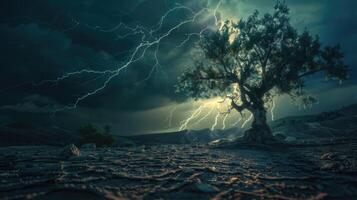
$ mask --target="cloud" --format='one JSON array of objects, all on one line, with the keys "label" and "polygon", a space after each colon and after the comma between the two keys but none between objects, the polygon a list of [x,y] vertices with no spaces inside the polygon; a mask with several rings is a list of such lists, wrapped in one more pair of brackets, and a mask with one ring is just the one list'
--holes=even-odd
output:
[{"label": "cloud", "polygon": [[0,107],[0,110],[10,110],[19,112],[34,113],[51,113],[55,111],[57,109],[61,107],[57,102],[47,97],[39,95],[30,95],[32,96],[25,97],[20,103],[13,105],[4,105]]},{"label": "cloud", "polygon": [[[0,85],[9,86],[28,81],[36,81],[55,78],[63,74],[85,68],[98,70],[111,69],[117,68],[127,61],[130,52],[120,53],[131,49],[140,42],[140,37],[123,40],[117,40],[117,36],[121,31],[103,32],[98,30],[114,27],[121,21],[133,25],[140,23],[148,27],[155,25],[159,21],[161,16],[168,8],[173,6],[174,2],[168,3],[164,1],[153,3],[146,1],[131,3],[126,3],[115,1],[109,1],[104,3],[97,1],[54,1],[41,4],[41,6],[50,10],[54,6],[60,8],[52,13],[42,13],[29,5],[26,11],[35,15],[37,12],[46,23],[38,21],[19,21],[12,24],[0,23],[0,40],[3,44],[4,52],[2,62],[6,67],[0,69],[0,73],[6,75],[0,81]],[[188,25],[175,32],[161,44],[159,53],[160,65],[154,72],[150,79],[143,84],[136,84],[148,76],[155,62],[153,53],[154,49],[149,49],[145,59],[132,65],[114,80],[110,83],[109,87],[95,98],[89,98],[80,106],[95,107],[99,106],[112,107],[123,110],[134,109],[149,109],[160,104],[147,103],[147,98],[154,98],[155,95],[164,96],[168,99],[177,98],[173,90],[176,79],[183,67],[182,60],[190,58],[186,53],[191,47],[193,40],[189,41],[187,46],[176,48],[186,38],[185,33],[190,32],[198,32],[199,27]],[[70,104],[79,96],[103,84],[104,79],[100,78],[95,81],[88,81],[96,77],[84,77],[80,78],[76,77],[53,87],[31,88],[26,90],[27,95],[32,92],[38,93],[55,99],[62,104]],[[172,27],[178,23],[187,16],[187,12],[178,11],[168,17],[160,31],[167,31],[167,27]],[[124,11],[132,10],[135,14],[130,14],[130,19],[122,16]],[[142,13],[149,13],[147,9],[153,9],[149,16],[142,16]],[[201,3],[195,2],[193,6],[198,8]],[[67,9],[68,13],[64,15],[63,11]],[[18,99],[17,94],[11,100]],[[183,1],[179,3],[187,3],[192,1]],[[79,22],[78,26],[72,26]]]},{"label": "cloud", "polygon": [[[123,30],[112,29],[122,22],[135,26],[139,24],[148,27],[155,26],[164,12],[178,4],[186,5],[196,10],[205,5],[206,1],[179,0],[171,1],[164,0],[156,1],[149,0],[131,1],[108,0],[104,2],[99,0],[27,1],[14,0],[0,3],[3,12],[0,12],[0,60],[1,88],[9,88],[20,83],[55,78],[69,72],[86,68],[99,70],[112,69],[122,65],[128,58],[131,49],[140,43],[140,35],[121,40],[117,37]],[[185,33],[198,31],[203,24],[212,23],[213,18],[205,15],[194,24],[188,25],[175,32],[161,44],[159,53],[160,65],[149,80],[140,84],[137,82],[146,78],[154,62],[154,49],[149,49],[147,55],[143,61],[134,64],[111,82],[102,92],[81,102],[79,109],[68,111],[73,122],[93,121],[98,120],[102,124],[109,122],[119,130],[131,132],[153,130],[159,129],[170,110],[172,105],[181,104],[184,111],[178,113],[172,124],[178,123],[189,114],[194,103],[183,95],[174,93],[174,85],[183,68],[190,67],[190,58],[194,53],[193,48],[194,38],[181,48],[176,48],[185,38]],[[356,62],[354,50],[356,43],[356,1],[350,0],[343,1],[335,0],[286,0],[292,12],[292,23],[302,31],[305,27],[321,35],[321,40],[327,44],[341,43],[346,55],[346,60],[352,70],[350,85],[356,84]],[[47,113],[62,105],[71,104],[77,97],[86,93],[103,84],[104,77],[89,76],[75,77],[58,84],[39,87],[25,86],[6,91],[6,98],[0,98],[1,111],[7,110],[30,113]],[[262,14],[271,10],[277,0],[225,0],[219,10],[223,18],[245,18],[257,8]],[[174,12],[165,22],[161,32],[175,25],[182,19],[189,16],[188,12]],[[333,84],[322,84],[313,77],[310,88],[318,92],[326,92],[337,86]],[[219,0],[209,0],[210,9],[214,9]],[[290,115],[299,112],[286,106]],[[356,100],[351,98],[343,104]],[[64,117],[59,120],[68,123]],[[100,29],[115,30],[104,32]],[[355,91],[354,87],[345,90]],[[337,106],[342,102],[334,101]],[[338,95],[347,95],[347,91]],[[329,107],[320,105],[322,109]],[[211,123],[208,119],[207,124]]]}]

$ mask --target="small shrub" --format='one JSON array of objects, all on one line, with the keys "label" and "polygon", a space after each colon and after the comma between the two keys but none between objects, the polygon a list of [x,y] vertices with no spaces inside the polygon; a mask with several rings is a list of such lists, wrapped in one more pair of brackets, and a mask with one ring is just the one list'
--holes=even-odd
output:
[{"label": "small shrub", "polygon": [[115,144],[115,140],[113,136],[107,133],[102,133],[98,128],[91,124],[87,124],[87,125],[82,126],[78,131],[80,135],[80,144],[92,143],[96,144],[97,147],[102,147],[111,146]]}]

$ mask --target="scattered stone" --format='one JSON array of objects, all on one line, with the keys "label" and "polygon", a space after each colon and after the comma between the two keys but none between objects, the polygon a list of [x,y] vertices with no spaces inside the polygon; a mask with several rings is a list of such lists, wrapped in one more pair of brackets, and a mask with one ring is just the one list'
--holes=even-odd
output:
[{"label": "scattered stone", "polygon": [[63,157],[67,158],[75,156],[80,156],[80,151],[74,144],[70,144],[70,145],[64,147],[60,155]]},{"label": "scattered stone", "polygon": [[296,140],[296,138],[294,137],[289,136],[287,137],[286,137],[285,141],[288,142],[295,142]]},{"label": "scattered stone", "polygon": [[81,147],[81,149],[90,150],[95,150],[96,148],[96,144],[92,143],[86,143],[88,144],[83,144]]},{"label": "scattered stone", "polygon": [[330,163],[326,163],[321,166],[321,170],[337,170],[338,168],[338,164],[337,163],[329,162]]},{"label": "scattered stone", "polygon": [[332,160],[337,157],[336,156],[336,155],[330,152],[328,153],[323,154],[320,158],[322,160]]},{"label": "scattered stone", "polygon": [[[267,199],[305,199],[311,197],[311,199],[322,199],[320,194],[325,194],[336,199],[346,199],[357,196],[357,191],[353,187],[356,181],[356,159],[357,145],[353,139],[351,145],[312,146],[314,147],[281,149],[272,151],[268,149],[261,150],[249,149],[236,150],[232,149],[212,149],[202,146],[164,145],[146,146],[144,153],[141,148],[127,148],[121,147],[98,149],[94,151],[82,151],[79,157],[79,152],[73,144],[64,148],[47,146],[35,147],[12,147],[0,148],[0,192],[0,199],[24,199],[28,197],[35,199],[75,199],[119,199],[123,197],[136,200],[143,199],[244,199],[262,198]],[[331,151],[337,157],[332,160],[320,160],[320,155]],[[71,158],[58,157],[62,150]],[[8,166],[7,161],[16,163],[11,170]]]}]

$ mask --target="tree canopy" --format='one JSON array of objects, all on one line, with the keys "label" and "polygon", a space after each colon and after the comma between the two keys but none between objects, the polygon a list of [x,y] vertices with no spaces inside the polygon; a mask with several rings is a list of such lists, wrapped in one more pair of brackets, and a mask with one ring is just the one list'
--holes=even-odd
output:
[{"label": "tree canopy", "polygon": [[[318,36],[312,36],[306,29],[300,32],[290,24],[289,10],[285,2],[277,2],[273,13],[261,15],[256,11],[250,16],[237,22],[227,21],[217,24],[217,28],[202,35],[198,44],[198,52],[195,56],[194,65],[187,68],[179,79],[177,90],[185,92],[190,96],[196,98],[209,98],[219,96],[231,100],[230,110],[236,109],[239,113],[246,109],[254,115],[253,127],[258,124],[263,124],[266,128],[266,107],[270,105],[274,96],[288,93],[294,100],[301,100],[305,104],[313,102],[314,98],[305,91],[305,77],[323,71],[328,79],[334,79],[343,80],[347,78],[348,69],[343,60],[339,45],[335,46],[322,46]],[[260,118],[260,123],[255,121]]]}]

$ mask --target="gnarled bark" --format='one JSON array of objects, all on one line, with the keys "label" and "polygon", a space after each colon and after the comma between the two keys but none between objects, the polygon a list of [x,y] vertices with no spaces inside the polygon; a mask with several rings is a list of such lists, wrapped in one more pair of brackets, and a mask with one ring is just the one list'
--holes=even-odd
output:
[{"label": "gnarled bark", "polygon": [[243,139],[249,142],[256,143],[261,143],[261,144],[274,142],[276,141],[272,133],[270,128],[267,123],[266,113],[267,113],[264,107],[263,106],[259,106],[254,108],[250,110],[253,116],[253,118],[252,127],[245,132]]}]

